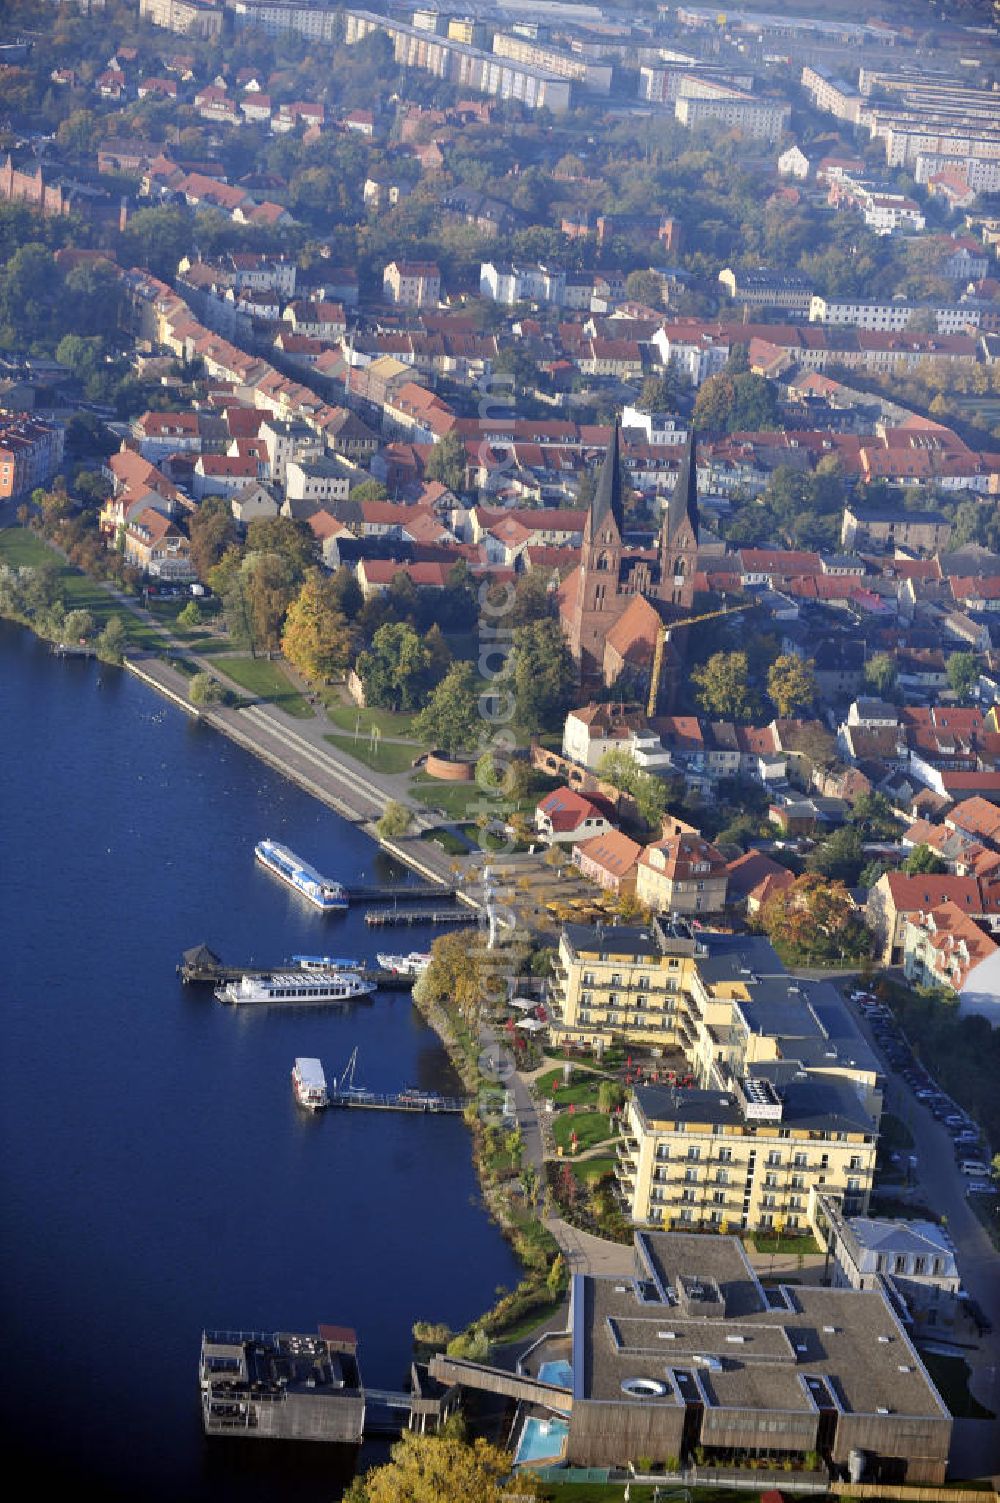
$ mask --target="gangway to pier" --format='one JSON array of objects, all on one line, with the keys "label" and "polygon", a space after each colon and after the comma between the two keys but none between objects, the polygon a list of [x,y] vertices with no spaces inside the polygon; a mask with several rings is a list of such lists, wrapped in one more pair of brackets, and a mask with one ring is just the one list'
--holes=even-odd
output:
[{"label": "gangway to pier", "polygon": [[395,907],[388,908],[369,909],[365,914],[365,923],[371,927],[382,927],[421,924],[437,925],[454,924],[469,926],[475,922],[467,910],[459,909],[399,908]]},{"label": "gangway to pier", "polygon": [[355,1046],[344,1069],[328,1090],[329,1107],[351,1107],[375,1110],[427,1114],[459,1114],[465,1111],[469,1098],[449,1097],[416,1089],[405,1089],[399,1092],[387,1093],[370,1091],[354,1084],[358,1050]]}]

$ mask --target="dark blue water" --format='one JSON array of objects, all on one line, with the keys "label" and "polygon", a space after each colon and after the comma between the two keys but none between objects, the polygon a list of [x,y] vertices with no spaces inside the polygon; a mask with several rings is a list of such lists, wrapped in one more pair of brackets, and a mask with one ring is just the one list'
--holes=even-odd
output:
[{"label": "dark blue water", "polygon": [[370,935],[359,912],[324,917],[255,865],[252,845],[264,834],[280,838],[330,876],[353,882],[408,881],[362,833],[117,669],[55,659],[26,633],[0,622],[0,1006],[0,1120],[5,1261],[0,1389],[7,1462],[28,1457],[37,1483],[102,1486],[105,1498],[260,1500],[334,1497],[338,1447],[289,1448],[202,1438],[195,1371],[202,1327],[312,1330],[320,1321],[355,1325],[366,1382],[398,1388],[409,1370],[411,1322],[422,1317],[462,1326],[518,1277],[513,1256],[479,1205],[467,1131],[459,1119],[422,1119],[361,1112],[307,1116],[294,1105],[288,1075],[295,1055],[317,1055],[333,1075],[358,1046],[358,1082],[372,1088],[459,1088],[441,1047],[401,992],[344,1010],[234,1011],[175,978],[180,950],[204,940],[226,959],[272,962],[302,950],[373,956],[376,948],[424,948],[431,936],[417,929]]}]

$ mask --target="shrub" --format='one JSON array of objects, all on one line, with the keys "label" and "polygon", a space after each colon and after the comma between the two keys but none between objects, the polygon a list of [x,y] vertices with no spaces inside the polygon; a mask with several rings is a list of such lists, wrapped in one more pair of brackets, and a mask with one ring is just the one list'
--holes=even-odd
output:
[{"label": "shrub", "polygon": [[210,674],[204,671],[194,674],[190,682],[188,692],[192,704],[209,706],[222,703],[225,697],[225,691],[221,683]]}]

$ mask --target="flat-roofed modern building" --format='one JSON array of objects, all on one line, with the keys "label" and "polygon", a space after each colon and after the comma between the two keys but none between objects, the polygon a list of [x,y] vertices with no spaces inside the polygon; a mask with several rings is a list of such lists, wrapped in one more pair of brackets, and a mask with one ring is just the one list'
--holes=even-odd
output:
[{"label": "flat-roofed modern building", "polygon": [[430,1372],[437,1380],[509,1395],[548,1411],[565,1435],[563,1457],[570,1465],[610,1467],[649,1457],[652,1463],[694,1465],[699,1482],[714,1474],[697,1472],[698,1463],[788,1467],[798,1485],[811,1468],[821,1493],[831,1478],[860,1483],[943,1483],[953,1422],[892,1305],[882,1291],[761,1285],[737,1239],[639,1232],[632,1277],[573,1276],[566,1332],[546,1334],[522,1357],[517,1375],[449,1357],[433,1358]]}]

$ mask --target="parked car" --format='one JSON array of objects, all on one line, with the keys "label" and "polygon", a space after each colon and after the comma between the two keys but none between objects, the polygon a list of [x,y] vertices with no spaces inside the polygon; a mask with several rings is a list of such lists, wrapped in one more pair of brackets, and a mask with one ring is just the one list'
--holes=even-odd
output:
[{"label": "parked car", "polygon": [[965,1186],[965,1191],[966,1195],[977,1194],[995,1194],[1000,1193],[996,1184],[990,1180],[972,1180]]}]

